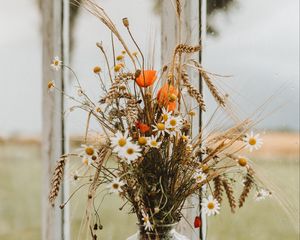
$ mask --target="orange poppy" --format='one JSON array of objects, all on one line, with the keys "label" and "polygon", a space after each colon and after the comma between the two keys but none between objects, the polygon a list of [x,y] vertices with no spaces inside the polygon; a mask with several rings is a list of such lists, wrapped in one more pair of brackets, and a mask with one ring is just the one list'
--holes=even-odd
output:
[{"label": "orange poppy", "polygon": [[158,92],[157,97],[158,103],[166,107],[168,111],[174,111],[176,108],[176,99],[178,95],[178,90],[173,86],[166,83]]},{"label": "orange poppy", "polygon": [[136,128],[137,126],[138,130],[139,128],[141,133],[145,133],[149,131],[150,129],[150,127],[146,124],[140,122],[136,122]]},{"label": "orange poppy", "polygon": [[[148,87],[152,85],[155,81],[157,77],[156,75],[157,71],[153,70],[144,70],[144,75],[142,70],[140,74],[136,79],[136,83],[141,87]],[[144,76],[145,74],[145,78]]]}]

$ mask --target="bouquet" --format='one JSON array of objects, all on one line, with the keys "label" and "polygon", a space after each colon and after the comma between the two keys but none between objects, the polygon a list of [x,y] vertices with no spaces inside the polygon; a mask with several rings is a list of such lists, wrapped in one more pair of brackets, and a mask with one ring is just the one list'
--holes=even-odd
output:
[{"label": "bouquet", "polygon": [[[78,96],[67,95],[75,104],[72,109],[78,108],[87,112],[89,119],[94,117],[102,130],[97,138],[92,141],[88,140],[89,123],[84,126],[87,130],[80,151],[64,154],[59,160],[53,176],[49,200],[53,205],[58,194],[66,161],[81,161],[81,171],[72,172],[75,181],[89,175],[88,208],[86,218],[92,237],[96,240],[97,228],[100,224],[98,213],[93,211],[92,202],[103,192],[98,192],[100,186],[106,186],[104,192],[120,196],[136,215],[140,228],[140,239],[174,239],[167,238],[162,226],[170,226],[179,222],[182,217],[182,210],[186,207],[185,202],[190,196],[201,194],[201,211],[209,216],[219,214],[223,196],[226,195],[232,212],[238,207],[242,207],[252,188],[256,190],[258,199],[262,199],[271,194],[257,178],[249,159],[239,154],[242,149],[247,148],[251,151],[262,147],[262,139],[251,131],[255,123],[249,119],[237,121],[229,127],[206,131],[215,115],[199,130],[195,130],[196,114],[207,109],[201,92],[192,83],[189,72],[194,71],[198,72],[218,105],[216,112],[223,110],[230,111],[228,96],[220,91],[215,85],[213,79],[217,75],[207,72],[191,55],[201,50],[201,46],[178,43],[169,64],[163,66],[158,70],[145,64],[146,60],[130,29],[129,20],[124,17],[123,22],[137,51],[131,51],[113,23],[102,8],[89,0],[84,0],[83,6],[104,23],[118,40],[124,50],[110,62],[108,53],[101,43],[96,43],[105,60],[106,66],[96,66],[93,70],[100,82],[99,97],[97,102],[92,101],[88,94],[81,86],[80,82],[77,78],[76,88]],[[50,65],[56,70],[66,67],[57,56]],[[242,185],[241,193],[236,199],[233,186],[236,181]],[[194,227],[200,227],[199,215],[195,213]],[[48,85],[49,90],[56,90],[55,81],[50,81]],[[176,1],[178,14],[180,16],[180,1]],[[114,162],[113,167],[107,167],[107,161]],[[108,75],[103,74],[103,68],[107,68]]]}]

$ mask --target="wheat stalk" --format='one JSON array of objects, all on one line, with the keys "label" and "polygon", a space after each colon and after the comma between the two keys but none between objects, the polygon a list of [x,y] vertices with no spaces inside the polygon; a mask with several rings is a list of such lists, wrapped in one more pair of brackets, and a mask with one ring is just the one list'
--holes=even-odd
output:
[{"label": "wheat stalk", "polygon": [[54,207],[54,204],[55,200],[58,195],[61,183],[63,179],[64,170],[65,164],[65,157],[61,157],[57,162],[50,186],[51,186],[49,196],[49,201]]},{"label": "wheat stalk", "polygon": [[229,179],[224,178],[223,180],[222,178],[222,183],[224,187],[228,200],[232,213],[236,212],[235,211],[235,209],[237,205],[236,206],[236,201],[234,196],[234,192],[232,187],[228,180]]}]

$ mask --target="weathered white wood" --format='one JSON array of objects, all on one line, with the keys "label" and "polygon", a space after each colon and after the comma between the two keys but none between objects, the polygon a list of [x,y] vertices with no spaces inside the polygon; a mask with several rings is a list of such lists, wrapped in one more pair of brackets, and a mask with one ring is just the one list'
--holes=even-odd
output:
[{"label": "weathered white wood", "polygon": [[[163,0],[162,3],[161,28],[162,38],[161,46],[162,52],[161,54],[162,64],[168,64],[171,58],[174,49],[180,37],[180,43],[185,43],[193,45],[199,44],[201,39],[200,32],[200,27],[202,20],[201,8],[202,4],[201,0],[182,0],[182,24],[181,35],[179,32],[177,21],[176,13],[174,5],[175,5],[175,1],[167,0]],[[195,216],[199,216],[200,199],[197,197],[191,197],[186,202],[186,207],[195,206],[184,210],[184,216],[187,221],[183,219],[178,227],[179,231],[188,237],[192,240],[200,239],[205,240],[206,228],[206,221],[205,216],[202,216],[202,229],[194,229],[189,223],[193,224]],[[200,89],[201,82],[200,75],[196,72],[189,72],[194,86],[199,86]],[[198,114],[193,123],[194,129],[192,130],[196,133],[199,131],[201,115],[198,108]],[[200,59],[201,53],[193,55],[193,58]]]},{"label": "weathered white wood", "polygon": [[62,94],[55,92],[48,93],[47,86],[49,80],[54,80],[57,87],[64,90],[64,71],[53,71],[50,67],[50,63],[54,56],[60,57],[63,61],[68,60],[68,48],[64,49],[67,34],[62,34],[68,32],[68,23],[64,25],[64,17],[68,12],[69,6],[69,2],[65,0],[42,0],[42,17],[43,23],[42,27],[43,35],[43,70],[42,85],[43,101],[42,105],[43,121],[42,152],[43,168],[42,213],[42,240],[69,240],[69,232],[68,213],[67,209],[61,210],[58,205],[63,202],[65,198],[65,187],[63,184],[61,193],[58,197],[57,204],[54,208],[50,206],[48,199],[49,189],[52,175],[55,165],[61,154],[65,152],[66,146],[65,125],[63,116],[64,106],[64,100]]}]

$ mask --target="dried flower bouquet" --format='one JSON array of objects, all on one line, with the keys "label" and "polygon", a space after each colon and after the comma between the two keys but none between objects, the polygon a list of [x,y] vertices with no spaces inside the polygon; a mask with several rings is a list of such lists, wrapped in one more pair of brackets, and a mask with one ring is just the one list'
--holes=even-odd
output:
[{"label": "dried flower bouquet", "polygon": [[[101,43],[96,43],[105,60],[109,74],[103,75],[101,67],[97,66],[92,70],[98,76],[102,88],[99,92],[100,98],[98,102],[93,102],[77,80],[78,96],[64,95],[77,103],[73,108],[85,109],[89,118],[94,117],[101,127],[101,137],[89,143],[86,135],[80,152],[66,154],[61,157],[54,172],[49,200],[54,205],[62,180],[66,161],[82,161],[81,171],[72,172],[74,181],[89,176],[88,208],[86,219],[93,238],[97,235],[96,227],[101,225],[97,210],[93,211],[92,204],[95,198],[99,197],[99,187],[103,185],[107,186],[106,193],[116,193],[128,204],[136,215],[145,232],[155,232],[157,226],[179,222],[181,218],[186,199],[190,196],[202,192],[201,211],[205,212],[208,216],[218,214],[224,193],[228,200],[233,213],[237,207],[242,207],[252,188],[256,189],[259,200],[271,194],[255,176],[255,172],[249,160],[238,153],[246,147],[251,151],[262,146],[262,138],[250,131],[254,124],[250,119],[240,121],[225,130],[217,128],[209,132],[205,131],[205,127],[195,132],[195,116],[199,110],[204,112],[206,108],[201,92],[192,83],[189,76],[189,71],[197,71],[202,77],[204,82],[219,106],[217,110],[227,108],[228,101],[227,96],[217,89],[212,79],[214,75],[204,70],[200,64],[191,58],[191,54],[201,51],[201,46],[192,46],[178,42],[169,65],[164,65],[160,72],[146,66],[144,55],[131,33],[128,19],[124,18],[123,23],[136,47],[136,52],[131,51],[111,20],[103,9],[90,0],[83,0],[83,6],[103,22],[119,41],[124,51],[114,59],[114,64],[109,63],[106,51]],[[233,182],[243,183],[243,188],[238,198],[234,195]],[[50,65],[57,71],[66,66],[56,57]],[[50,81],[48,85],[49,90],[56,90],[55,81]],[[200,226],[199,218],[195,212],[195,228]],[[115,167],[107,167],[107,161],[115,161]],[[176,1],[178,14],[180,16],[180,1]],[[88,133],[88,123],[86,127]]]}]

